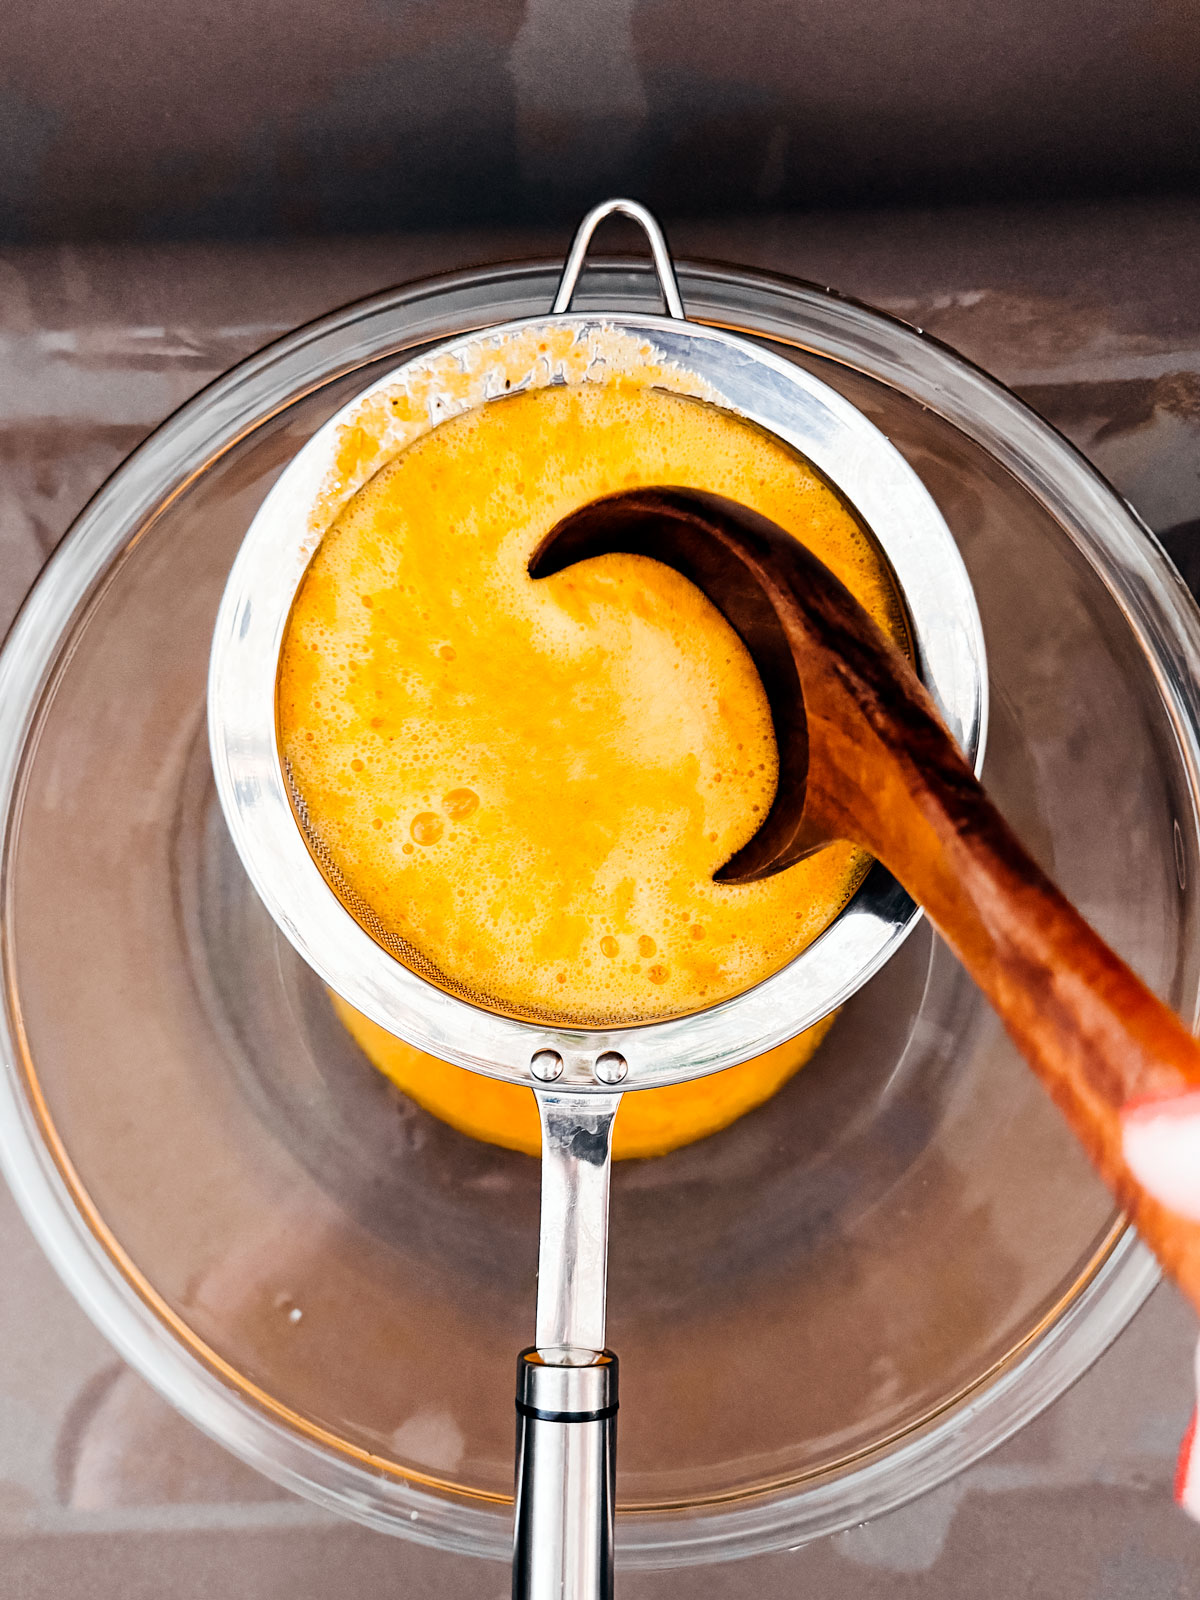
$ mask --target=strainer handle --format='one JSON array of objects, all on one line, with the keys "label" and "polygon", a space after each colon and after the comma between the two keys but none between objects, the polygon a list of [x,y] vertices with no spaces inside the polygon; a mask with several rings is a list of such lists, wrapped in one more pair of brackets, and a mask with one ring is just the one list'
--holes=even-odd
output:
[{"label": "strainer handle", "polygon": [[534,1348],[518,1357],[517,1394],[516,1521],[512,1600],[611,1600],[613,1593],[617,1387],[617,1358],[610,1352],[577,1352],[587,1364],[570,1366],[547,1364]]},{"label": "strainer handle", "polygon": [[620,214],[636,222],[646,234],[667,313],[672,318],[683,321],[685,313],[669,248],[660,224],[647,208],[634,200],[615,198],[597,205],[582,220],[569,250],[552,307],[552,315],[568,312],[581,273],[593,233],[601,221],[614,214]]},{"label": "strainer handle", "polygon": [[[550,1086],[536,1090],[542,1133],[541,1213],[535,1346],[518,1357],[516,1404],[517,1428],[513,1600],[612,1600],[617,1389],[617,1358],[604,1347],[609,1184],[613,1124],[621,1094],[560,1092]],[[551,1082],[562,1070],[562,1057],[546,1050],[535,1057]]]}]

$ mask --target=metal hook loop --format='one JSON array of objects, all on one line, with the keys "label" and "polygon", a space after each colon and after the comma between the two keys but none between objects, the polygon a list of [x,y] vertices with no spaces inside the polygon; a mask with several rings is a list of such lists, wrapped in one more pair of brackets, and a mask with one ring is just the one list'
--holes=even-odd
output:
[{"label": "metal hook loop", "polygon": [[671,318],[685,320],[685,313],[670,253],[661,227],[649,210],[636,201],[618,198],[597,205],[582,220],[565,261],[564,267],[552,307],[552,314],[561,314],[568,310],[579,279],[594,231],[601,221],[614,214],[624,215],[639,224],[647,238],[667,313]]}]

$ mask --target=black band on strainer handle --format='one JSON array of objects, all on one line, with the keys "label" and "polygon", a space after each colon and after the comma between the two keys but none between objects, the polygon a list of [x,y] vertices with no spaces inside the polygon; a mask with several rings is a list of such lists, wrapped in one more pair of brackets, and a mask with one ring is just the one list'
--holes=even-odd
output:
[{"label": "black band on strainer handle", "polygon": [[550,1365],[532,1348],[518,1357],[517,1400],[516,1506],[512,1590],[513,1600],[612,1600],[613,1582],[618,1362],[611,1352],[576,1352],[581,1365]]}]

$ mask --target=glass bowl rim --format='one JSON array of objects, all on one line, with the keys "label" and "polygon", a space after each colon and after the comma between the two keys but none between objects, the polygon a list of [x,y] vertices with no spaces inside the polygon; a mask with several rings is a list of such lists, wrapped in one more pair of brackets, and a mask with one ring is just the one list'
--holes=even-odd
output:
[{"label": "glass bowl rim", "polygon": [[[1175,733],[1195,812],[1200,786],[1200,611],[1151,532],[1075,447],[996,380],[943,344],[895,317],[801,280],[718,264],[678,262],[678,274],[697,319],[810,352],[869,375],[941,416],[997,459],[1052,513],[1104,582],[1149,663]],[[435,1546],[498,1559],[509,1558],[507,1501],[442,1493],[380,1462],[332,1450],[253,1403],[174,1321],[93,1212],[40,1099],[12,994],[9,965],[0,1030],[0,1163],[27,1222],[66,1285],[123,1357],[201,1429],[286,1488],[359,1521]],[[0,658],[0,813],[5,817],[4,880],[19,819],[23,766],[72,632],[161,504],[279,407],[389,353],[370,341],[370,319],[386,313],[408,313],[399,350],[441,337],[439,317],[456,316],[459,330],[497,320],[496,296],[530,291],[549,301],[561,264],[534,261],[457,271],[383,292],[316,319],[240,363],[183,405],[136,449],[92,498],[49,560],[13,623]],[[936,1486],[1006,1439],[1073,1383],[1124,1328],[1159,1279],[1152,1257],[1118,1220],[1081,1278],[1005,1358],[903,1439],[879,1441],[855,1467],[728,1499],[621,1515],[617,1548],[629,1569],[671,1568],[786,1548],[874,1517]],[[580,304],[608,277],[637,309],[654,292],[648,264],[599,260],[590,265]],[[311,377],[314,354],[325,356],[319,381]],[[1192,997],[1188,1022],[1195,1023],[1200,993]]]}]

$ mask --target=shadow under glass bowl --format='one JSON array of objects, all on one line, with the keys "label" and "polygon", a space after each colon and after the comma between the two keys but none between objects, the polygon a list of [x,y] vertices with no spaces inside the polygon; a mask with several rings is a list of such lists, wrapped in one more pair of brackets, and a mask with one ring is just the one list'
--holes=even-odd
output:
[{"label": "shadow under glass bowl", "polygon": [[[381,295],[300,330],[236,369],[166,423],[100,491],[46,569],[0,657],[0,806],[3,810],[4,1079],[0,1085],[0,1154],[17,1198],[62,1277],[121,1353],[201,1427],[280,1482],[358,1519],[443,1547],[506,1557],[511,1521],[512,1361],[532,1329],[538,1166],[445,1128],[380,1080],[336,1022],[325,994],[258,905],[225,834],[208,771],[203,700],[211,628],[230,562],[262,497],[299,444],[371,377],[429,342],[547,308],[558,266],[533,264],[463,273]],[[626,1566],[672,1566],[780,1547],[854,1524],[929,1488],[1006,1437],[1062,1391],[1118,1334],[1155,1282],[1155,1270],[988,1009],[924,927],[845,1009],[819,1056],[771,1102],[703,1144],[654,1161],[621,1163],[614,1174],[610,1330],[623,1362],[618,1547]],[[806,285],[718,268],[680,267],[691,315],[768,341],[862,406],[922,475],[963,551],[985,624],[993,706],[985,781],[1034,853],[1104,934],[1190,1022],[1197,1016],[1199,614],[1157,545],[1079,455],[1000,386],[913,329]],[[654,303],[647,269],[610,262],[585,277],[582,306],[643,311]]]}]

